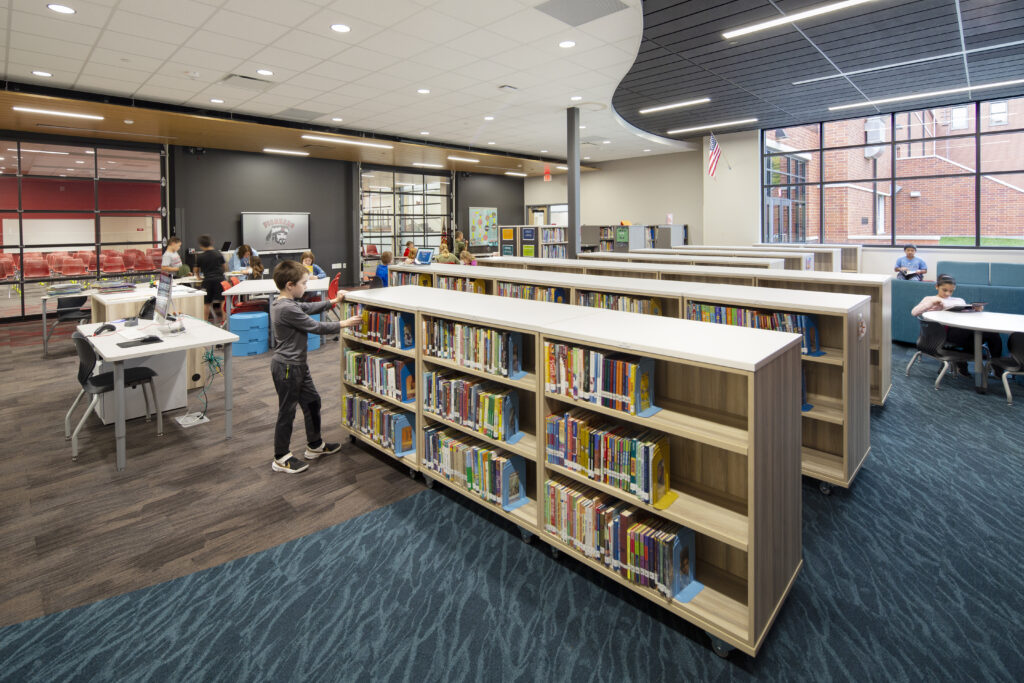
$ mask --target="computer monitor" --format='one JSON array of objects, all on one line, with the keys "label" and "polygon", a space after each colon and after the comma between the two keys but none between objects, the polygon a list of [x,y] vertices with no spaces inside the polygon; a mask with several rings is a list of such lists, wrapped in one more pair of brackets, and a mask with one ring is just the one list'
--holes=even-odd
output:
[{"label": "computer monitor", "polygon": [[426,265],[430,264],[434,256],[434,248],[419,248],[417,251],[414,262],[418,265]]},{"label": "computer monitor", "polygon": [[221,249],[222,253],[230,250],[232,242],[230,241],[225,241],[222,246]]},{"label": "computer monitor", "polygon": [[154,321],[160,324],[165,323],[171,308],[172,289],[173,285],[172,275],[163,271],[159,277],[157,290]]}]

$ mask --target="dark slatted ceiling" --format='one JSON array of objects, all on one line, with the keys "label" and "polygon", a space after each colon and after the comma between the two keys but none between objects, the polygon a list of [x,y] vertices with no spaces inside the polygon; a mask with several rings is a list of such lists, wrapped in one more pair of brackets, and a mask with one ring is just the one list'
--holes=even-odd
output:
[{"label": "dark slatted ceiling", "polygon": [[[826,0],[734,0],[727,2],[644,0],[644,37],[633,66],[617,88],[612,103],[620,115],[634,126],[662,136],[669,130],[757,116],[758,123],[715,131],[722,132],[793,125],[984,99],[1024,94],[1024,84],[1008,87],[829,112],[827,107],[931,91],[1024,78],[1024,0],[959,0],[960,18],[955,0],[880,0],[802,21],[727,40],[721,33],[825,4]],[[708,96],[711,103],[640,116],[638,109]],[[951,54],[952,57],[842,76],[838,70],[849,72]],[[967,55],[967,69],[962,51],[1014,41],[1023,44]],[[703,131],[673,137],[678,139],[695,138],[707,133]],[[796,85],[792,82],[830,76],[834,78]]]}]

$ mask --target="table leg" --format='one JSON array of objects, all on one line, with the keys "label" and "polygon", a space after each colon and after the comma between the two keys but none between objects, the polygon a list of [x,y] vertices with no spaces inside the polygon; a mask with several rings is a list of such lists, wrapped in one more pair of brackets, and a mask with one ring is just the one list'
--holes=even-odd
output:
[{"label": "table leg", "polygon": [[115,420],[116,462],[118,471],[124,471],[126,464],[126,445],[125,408],[124,361],[116,361],[114,365]]},{"label": "table leg", "polygon": [[987,374],[985,370],[982,351],[982,331],[974,330],[974,353],[975,375],[975,388],[978,393],[987,393]]},{"label": "table leg", "polygon": [[225,319],[225,324],[224,329],[230,331],[230,317],[229,313],[232,309],[233,295],[225,294],[222,314],[223,312]]},{"label": "table leg", "polygon": [[41,301],[42,305],[42,315],[43,337],[43,347],[44,357],[46,357],[48,353],[47,321],[47,308],[48,300],[44,297]]},{"label": "table leg", "polygon": [[225,432],[227,440],[232,437],[232,411],[233,399],[232,356],[232,343],[227,343],[223,345],[224,359],[224,380],[225,402]]},{"label": "table leg", "polygon": [[272,308],[273,303],[277,296],[276,292],[271,292],[268,296],[268,342],[270,350],[273,351],[274,345],[273,326],[269,312]]}]

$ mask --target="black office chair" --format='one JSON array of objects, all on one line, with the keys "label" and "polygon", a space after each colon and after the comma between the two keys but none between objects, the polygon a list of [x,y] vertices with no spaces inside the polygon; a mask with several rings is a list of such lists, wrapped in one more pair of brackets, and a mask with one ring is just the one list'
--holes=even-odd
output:
[{"label": "black office chair", "polygon": [[370,279],[369,289],[383,288],[385,286],[383,280],[379,276],[375,275]]},{"label": "black office chair", "polygon": [[1024,375],[1024,333],[1017,332],[1010,335],[1008,341],[1008,356],[993,359],[986,365],[986,373],[991,367],[1002,371],[1002,381],[1008,405],[1013,405],[1012,395],[1008,381],[1010,376]]},{"label": "black office chair", "polygon": [[939,323],[921,320],[920,325],[920,331],[916,346],[917,350],[906,367],[906,375],[909,376],[910,369],[922,354],[944,363],[942,368],[935,381],[934,388],[938,391],[939,385],[953,363],[967,362],[973,360],[973,354],[971,353],[944,348],[947,332],[947,328]]},{"label": "black office chair", "polygon": [[[72,336],[79,358],[78,380],[82,388],[67,413],[65,419],[65,440],[72,440],[72,460],[77,460],[78,450],[78,435],[89,415],[96,409],[100,395],[114,391],[113,371],[96,374],[97,356],[90,343],[78,330]],[[126,388],[134,388],[141,385],[146,407],[146,421],[150,422],[150,402],[145,390],[147,384],[152,395],[157,421],[157,435],[162,437],[162,414],[153,379],[158,374],[148,367],[131,367],[124,370],[124,384]],[[70,427],[71,414],[86,393],[92,395],[91,402],[72,434]]]},{"label": "black office chair", "polygon": [[74,321],[80,324],[84,321],[91,320],[91,311],[82,308],[88,300],[88,296],[75,296],[71,297],[58,297],[56,312],[57,316],[55,321],[48,330],[44,331],[44,356],[48,354],[48,343],[50,338],[58,325],[63,322],[70,322]]}]

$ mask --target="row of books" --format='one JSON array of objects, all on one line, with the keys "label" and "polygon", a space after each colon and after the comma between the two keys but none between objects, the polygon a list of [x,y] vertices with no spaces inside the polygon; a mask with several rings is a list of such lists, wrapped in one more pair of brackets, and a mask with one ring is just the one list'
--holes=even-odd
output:
[{"label": "row of books", "polygon": [[502,296],[523,299],[561,303],[567,303],[568,299],[567,289],[559,287],[548,287],[526,284],[507,282],[497,282],[497,295]]},{"label": "row of books", "polygon": [[563,244],[543,244],[541,247],[541,258],[567,258],[568,256],[567,246]]},{"label": "row of books", "polygon": [[670,494],[670,450],[667,436],[646,428],[625,426],[575,407],[569,412],[549,415],[546,419],[546,456],[549,463],[564,467],[594,480],[632,494],[645,503],[655,504],[671,502],[665,498]]},{"label": "row of books", "polygon": [[460,291],[475,293],[486,294],[486,282],[482,280],[462,277],[437,275],[435,279],[435,286],[440,289]]},{"label": "row of books", "polygon": [[356,337],[399,348],[405,350],[414,348],[414,314],[406,312],[373,310],[358,304],[344,303],[344,317],[350,317],[358,315],[363,318],[363,324],[358,328],[348,328],[348,333]]},{"label": "row of books", "polygon": [[[392,286],[413,285],[419,285],[430,286],[430,277],[428,274],[407,272],[403,271],[393,271],[390,273]],[[424,278],[427,280],[424,285]]]},{"label": "row of books", "polygon": [[524,505],[528,501],[526,493],[526,462],[521,456],[509,454],[480,443],[448,427],[433,425],[424,429],[424,448],[423,465],[459,487],[465,489],[487,501],[499,504],[508,511]]},{"label": "row of books", "polygon": [[544,530],[576,550],[605,565],[628,581],[657,590],[668,597],[684,601],[690,600],[701,586],[694,581],[695,553],[695,533],[690,529],[663,519],[649,516],[629,504],[562,477],[546,480],[544,488]]},{"label": "row of books", "polygon": [[404,402],[413,402],[415,398],[415,362],[411,359],[405,359],[359,351],[345,347],[343,355],[344,378],[349,382],[363,386],[373,391]]},{"label": "row of books", "polygon": [[523,376],[523,341],[521,333],[465,324],[447,319],[429,318],[423,322],[424,346],[428,355],[451,361],[472,369],[515,379]]},{"label": "row of books", "polygon": [[121,280],[102,280],[93,285],[102,294],[135,291],[136,288],[134,283]]},{"label": "row of books", "polygon": [[615,228],[611,226],[601,226],[600,229],[600,238],[608,240],[614,240],[615,236]]},{"label": "row of books", "polygon": [[489,380],[464,376],[452,370],[424,371],[423,386],[423,410],[459,424],[495,440],[514,443],[522,437],[519,427],[519,404],[517,391]]},{"label": "row of books", "polygon": [[561,242],[566,242],[568,238],[567,228],[563,227],[542,227],[540,230],[541,239],[542,243]]},{"label": "row of books", "polygon": [[629,312],[658,315],[662,315],[663,307],[659,298],[645,298],[599,292],[588,292],[578,291],[576,304],[586,306]]},{"label": "row of books", "polygon": [[690,301],[687,306],[687,318],[693,320],[793,333],[803,335],[802,352],[809,355],[821,355],[816,315],[781,312],[769,312],[739,307],[706,304]]},{"label": "row of books", "polygon": [[51,296],[58,296],[81,293],[84,289],[83,285],[78,282],[66,282],[64,283],[56,283],[51,285],[46,288],[47,294]]},{"label": "row of books", "polygon": [[545,387],[546,391],[589,402],[633,415],[648,416],[659,410],[653,405],[654,383],[654,360],[649,358],[639,358],[566,344],[547,341],[545,345]]},{"label": "row of books", "polygon": [[344,396],[343,407],[343,421],[345,425],[367,437],[375,443],[394,452],[400,457],[415,453],[415,416],[408,411],[404,411],[357,393],[349,393]]}]

